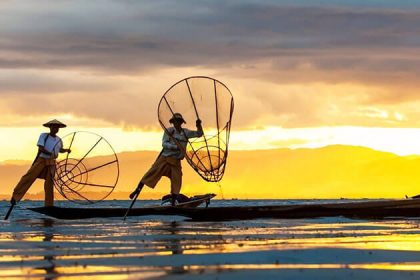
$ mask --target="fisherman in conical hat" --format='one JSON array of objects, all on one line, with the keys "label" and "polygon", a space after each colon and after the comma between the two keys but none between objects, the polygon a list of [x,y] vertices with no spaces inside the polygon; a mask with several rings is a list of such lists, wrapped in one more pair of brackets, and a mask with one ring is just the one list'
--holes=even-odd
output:
[{"label": "fisherman in conical hat", "polygon": [[171,204],[174,206],[180,193],[182,182],[182,174],[181,161],[185,156],[185,152],[189,137],[190,138],[198,138],[203,135],[203,131],[200,119],[196,120],[196,131],[190,130],[181,126],[186,123],[183,117],[180,113],[174,113],[172,117],[169,121],[173,126],[165,130],[162,141],[163,150],[162,151],[152,166],[142,178],[137,187],[130,195],[130,199],[132,199],[139,194],[145,184],[148,187],[154,188],[161,178],[165,176],[169,178],[171,182]]},{"label": "fisherman in conical hat", "polygon": [[62,140],[57,135],[60,128],[66,128],[65,124],[55,119],[42,125],[50,129],[50,133],[42,133],[40,136],[37,144],[38,148],[38,153],[32,165],[25,175],[20,180],[14,189],[11,201],[12,206],[13,205],[20,201],[37,178],[45,179],[44,187],[45,195],[45,206],[53,206],[54,201],[53,184],[55,169],[56,159],[59,153],[71,152],[70,149],[63,149]]}]

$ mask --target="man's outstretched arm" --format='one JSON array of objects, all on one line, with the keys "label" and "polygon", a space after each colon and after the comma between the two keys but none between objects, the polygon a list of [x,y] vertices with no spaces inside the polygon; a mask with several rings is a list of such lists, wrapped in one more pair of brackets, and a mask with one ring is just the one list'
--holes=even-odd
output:
[{"label": "man's outstretched arm", "polygon": [[196,120],[197,134],[198,136],[196,137],[200,137],[203,136],[204,132],[203,131],[202,125],[202,121],[199,119]]},{"label": "man's outstretched arm", "polygon": [[196,121],[196,126],[197,130],[195,131],[187,129],[184,129],[185,134],[187,138],[197,138],[202,137],[204,133],[203,130],[202,126],[201,121],[202,120],[198,119]]}]

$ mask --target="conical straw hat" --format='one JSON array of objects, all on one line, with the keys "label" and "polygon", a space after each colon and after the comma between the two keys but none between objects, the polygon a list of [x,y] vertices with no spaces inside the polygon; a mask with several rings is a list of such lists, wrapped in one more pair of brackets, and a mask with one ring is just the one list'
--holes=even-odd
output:
[{"label": "conical straw hat", "polygon": [[65,124],[55,119],[53,120],[52,120],[42,125],[46,127],[58,126],[60,128],[65,128],[66,126]]},{"label": "conical straw hat", "polygon": [[186,122],[183,117],[180,113],[174,113],[173,116],[169,121],[171,123],[173,123],[175,119],[179,119],[180,120],[184,123],[186,123]]}]

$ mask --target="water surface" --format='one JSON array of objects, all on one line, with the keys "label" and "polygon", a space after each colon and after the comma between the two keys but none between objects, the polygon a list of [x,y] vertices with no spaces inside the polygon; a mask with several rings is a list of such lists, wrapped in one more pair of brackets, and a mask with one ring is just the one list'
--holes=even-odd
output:
[{"label": "water surface", "polygon": [[[0,221],[0,276],[5,276],[9,279],[155,279],[165,278],[178,279],[225,279],[234,277],[242,279],[279,279],[369,279],[383,277],[387,279],[420,279],[420,219],[402,220],[355,220],[343,218],[291,219],[261,219],[250,221],[212,222],[192,222],[183,217],[175,216],[165,216],[129,217],[125,223],[119,218],[76,220],[58,220],[24,209],[28,207],[42,206],[42,202],[23,201],[14,211],[9,221]],[[233,201],[214,201],[212,205],[217,206],[272,205],[320,202],[313,200],[292,201],[280,200],[237,200]],[[129,201],[106,201],[100,207],[125,207],[129,205]],[[3,217],[8,207],[8,202],[0,202],[0,213]],[[140,201],[137,206],[157,205],[157,201]],[[57,206],[74,207],[68,202],[58,202]]]}]

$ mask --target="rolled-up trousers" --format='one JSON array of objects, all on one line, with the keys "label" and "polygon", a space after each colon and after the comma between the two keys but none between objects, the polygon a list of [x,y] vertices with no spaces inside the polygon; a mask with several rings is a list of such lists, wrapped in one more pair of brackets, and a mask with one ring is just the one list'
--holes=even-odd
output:
[{"label": "rolled-up trousers", "polygon": [[171,157],[160,156],[154,163],[150,169],[146,173],[141,180],[142,183],[149,187],[154,188],[161,178],[165,176],[169,178],[171,182],[171,194],[179,194],[182,184],[182,173],[181,160]]},{"label": "rolled-up trousers", "polygon": [[54,183],[53,179],[55,172],[55,160],[38,157],[30,168],[24,176],[20,180],[14,189],[12,198],[13,197],[17,202],[20,201],[37,178],[47,169],[44,185],[45,197],[45,206],[53,206],[54,202],[54,196],[53,187]]}]

